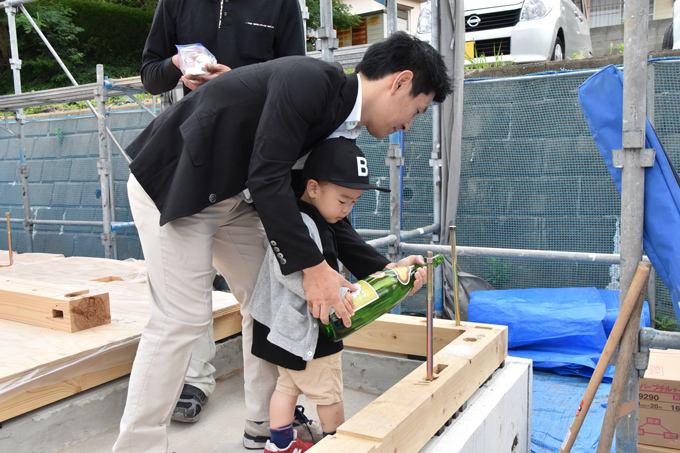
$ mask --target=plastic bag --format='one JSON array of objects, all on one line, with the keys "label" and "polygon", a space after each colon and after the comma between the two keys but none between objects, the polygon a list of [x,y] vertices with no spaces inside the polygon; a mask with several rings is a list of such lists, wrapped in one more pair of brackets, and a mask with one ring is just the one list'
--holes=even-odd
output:
[{"label": "plastic bag", "polygon": [[200,43],[195,44],[181,45],[176,45],[178,52],[178,61],[179,67],[183,74],[199,75],[210,74],[204,70],[205,64],[216,64],[217,61],[214,55]]}]

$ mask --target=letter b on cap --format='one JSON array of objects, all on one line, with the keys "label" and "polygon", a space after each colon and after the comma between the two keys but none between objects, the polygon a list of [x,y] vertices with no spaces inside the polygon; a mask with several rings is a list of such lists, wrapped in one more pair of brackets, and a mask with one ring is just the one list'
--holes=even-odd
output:
[{"label": "letter b on cap", "polygon": [[367,159],[364,157],[358,156],[356,157],[357,161],[357,166],[358,176],[363,177],[368,176],[368,172]]}]

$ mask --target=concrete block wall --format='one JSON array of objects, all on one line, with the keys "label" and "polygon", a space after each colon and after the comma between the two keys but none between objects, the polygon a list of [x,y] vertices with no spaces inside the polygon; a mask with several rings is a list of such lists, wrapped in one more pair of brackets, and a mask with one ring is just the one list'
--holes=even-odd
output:
[{"label": "concrete block wall", "polygon": [[[81,221],[102,221],[101,197],[102,193],[97,167],[99,152],[97,121],[90,113],[81,115],[46,118],[27,118],[24,129],[24,161],[29,169],[29,196],[32,218],[39,220]],[[34,225],[33,252],[102,257],[105,251],[100,238],[102,227],[66,225]],[[8,212],[13,219],[23,219],[24,213],[21,179],[19,173],[20,157],[19,140],[7,131],[0,128],[0,211]],[[108,116],[108,125],[121,146],[126,147],[153,118],[147,112],[137,110],[111,112]],[[126,192],[126,182],[129,174],[126,161],[111,143],[115,199],[115,220],[119,222],[131,221]],[[117,232],[118,259],[143,258],[136,232],[134,228]],[[12,245],[14,250],[20,253],[28,251],[26,235],[21,224],[12,223]],[[0,249],[7,249],[7,234],[1,234]],[[17,123],[9,123],[9,129],[17,132]],[[3,221],[1,229],[6,233],[6,225]]]},{"label": "concrete block wall", "polygon": [[[432,122],[431,109],[424,114],[416,117],[410,129],[404,135],[404,162],[402,188],[402,230],[408,230],[433,224],[432,202],[433,198],[432,169],[430,165],[432,150]],[[376,191],[367,191],[356,205],[354,220],[356,228],[367,229],[390,229],[390,194]],[[389,146],[389,139],[375,140],[365,129],[357,142],[368,159],[371,182],[376,185],[389,188],[389,169],[385,160]]]},{"label": "concrete block wall", "polygon": [[[577,99],[577,88],[592,73],[574,73],[557,77],[519,78],[467,83],[465,89],[461,170],[461,184],[457,222],[457,240],[460,245],[484,247],[613,253],[618,211],[618,194],[593,140]],[[568,286],[590,286],[605,287],[610,280],[608,266],[537,262],[518,260],[498,260],[462,259],[460,263],[464,270],[480,276],[501,289],[511,284],[513,288]]]},{"label": "concrete block wall", "polygon": [[[619,51],[619,44],[624,42],[623,38],[624,34],[624,24],[592,28],[590,29],[594,57],[605,57],[610,55],[610,45],[613,45],[612,55],[617,55]],[[663,37],[667,28],[671,23],[673,19],[661,19],[659,20],[653,20],[649,21],[648,30],[648,51],[658,51],[662,50]]]},{"label": "concrete block wall", "polygon": [[[593,71],[529,77],[521,76],[558,68],[539,68],[535,71],[518,72],[522,65],[508,68],[518,74],[486,73],[466,82],[463,117],[464,131],[461,166],[461,185],[457,223],[457,240],[460,245],[471,246],[603,253],[618,253],[617,245],[620,240],[620,198],[590,133],[577,100],[578,87]],[[500,289],[513,288],[588,286],[618,289],[617,266],[520,260],[473,259],[458,258],[462,270],[478,275]],[[680,168],[680,85],[680,60],[653,61],[654,85],[654,117],[650,118],[667,155],[676,168]],[[657,312],[674,316],[668,291],[658,277],[655,285]],[[584,69],[622,63],[620,57],[602,59],[602,65],[572,69]],[[564,66],[592,64],[597,61],[593,59],[563,62]],[[663,21],[657,21],[656,31],[665,30]],[[673,52],[658,56],[673,58]]]}]

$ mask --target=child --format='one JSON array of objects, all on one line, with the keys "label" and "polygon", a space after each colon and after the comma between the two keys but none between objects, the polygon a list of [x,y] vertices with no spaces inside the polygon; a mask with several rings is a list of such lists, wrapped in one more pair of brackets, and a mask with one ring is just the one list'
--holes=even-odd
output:
[{"label": "child", "polygon": [[[270,422],[271,440],[266,442],[265,453],[281,453],[304,452],[314,444],[297,440],[292,426],[298,394],[304,394],[309,402],[316,404],[324,436],[334,434],[338,426],[344,422],[344,408],[342,398],[341,342],[330,342],[320,330],[321,324],[309,311],[302,286],[302,271],[283,276],[275,252],[269,247],[249,307],[254,319],[252,354],[279,366],[280,375],[270,405]],[[343,239],[335,235],[332,225],[345,219],[365,189],[390,190],[369,184],[367,160],[354,141],[343,138],[325,140],[311,152],[304,165],[302,175],[306,183],[305,191],[298,203],[304,221],[327,263],[338,271],[338,258],[359,278],[394,265],[380,255],[358,257],[343,249]],[[352,297],[346,291],[342,301],[353,314]],[[417,277],[417,289],[424,283],[425,269]],[[422,257],[407,257],[408,264],[418,261],[422,264]]]}]

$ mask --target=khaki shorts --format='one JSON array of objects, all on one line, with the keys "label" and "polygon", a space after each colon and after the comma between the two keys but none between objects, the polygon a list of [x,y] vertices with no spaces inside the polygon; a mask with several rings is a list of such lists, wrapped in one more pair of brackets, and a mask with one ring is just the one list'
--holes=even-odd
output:
[{"label": "khaki shorts", "polygon": [[310,403],[321,405],[331,405],[342,401],[342,392],[343,386],[341,360],[341,352],[307,362],[305,370],[296,371],[278,367],[280,374],[275,389],[287,395],[296,396],[303,394]]}]

